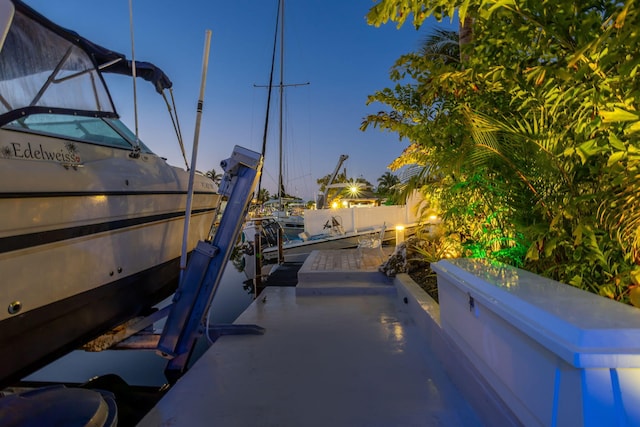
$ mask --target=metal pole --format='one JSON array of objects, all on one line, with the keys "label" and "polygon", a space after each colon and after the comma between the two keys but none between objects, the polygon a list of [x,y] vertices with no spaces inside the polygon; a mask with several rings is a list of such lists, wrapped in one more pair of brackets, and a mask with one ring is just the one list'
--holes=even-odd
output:
[{"label": "metal pole", "polygon": [[182,247],[180,263],[180,280],[182,280],[183,273],[186,268],[186,264],[188,237],[192,207],[194,179],[196,165],[199,137],[201,118],[202,114],[208,66],[211,36],[212,34],[211,30],[206,30],[205,35],[205,44],[204,48],[200,92],[197,107],[197,112],[191,163],[189,178],[186,206],[184,227]]},{"label": "metal pole", "polygon": [[284,31],[285,27],[284,14],[284,0],[281,0],[280,4],[281,8],[280,12],[281,16],[280,49],[280,78],[279,93],[280,97],[279,114],[279,180],[278,184],[279,204],[278,211],[283,211],[282,197],[283,185],[282,167],[283,163],[283,102],[284,80]]},{"label": "metal pole", "polygon": [[136,80],[137,74],[135,58],[135,50],[133,18],[133,11],[132,0],[129,0],[130,27],[131,47],[132,57],[131,63],[132,69],[133,90],[134,110],[134,116],[135,134],[134,151],[137,151],[139,148],[139,129],[138,120],[137,101],[137,97]]},{"label": "metal pole", "polygon": [[254,238],[254,242],[255,248],[254,247],[255,265],[254,290],[254,299],[257,298],[258,293],[258,289],[262,289],[262,253],[261,232],[259,226]]},{"label": "metal pole", "polygon": [[283,264],[284,262],[283,242],[284,238],[284,233],[283,229],[279,227],[278,230],[277,242],[278,252],[278,264]]}]

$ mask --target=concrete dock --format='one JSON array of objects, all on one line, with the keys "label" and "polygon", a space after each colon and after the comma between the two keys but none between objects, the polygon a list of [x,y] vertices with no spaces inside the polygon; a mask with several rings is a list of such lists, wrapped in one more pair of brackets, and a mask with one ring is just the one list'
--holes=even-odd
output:
[{"label": "concrete dock", "polygon": [[239,324],[256,324],[266,329],[264,335],[221,336],[138,425],[140,426],[385,426],[453,426],[516,425],[511,414],[477,381],[477,377],[438,329],[439,313],[437,304],[403,274],[393,281],[376,270],[379,261],[353,250],[313,252],[299,269],[297,287],[269,286],[234,323]]}]

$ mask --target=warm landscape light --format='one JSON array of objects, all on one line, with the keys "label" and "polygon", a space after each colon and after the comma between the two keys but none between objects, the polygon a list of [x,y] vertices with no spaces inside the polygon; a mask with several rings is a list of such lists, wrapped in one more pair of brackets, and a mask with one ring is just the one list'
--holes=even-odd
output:
[{"label": "warm landscape light", "polygon": [[397,225],[395,226],[396,236],[396,245],[397,245],[405,241],[405,232],[404,234],[405,227],[402,225]]}]

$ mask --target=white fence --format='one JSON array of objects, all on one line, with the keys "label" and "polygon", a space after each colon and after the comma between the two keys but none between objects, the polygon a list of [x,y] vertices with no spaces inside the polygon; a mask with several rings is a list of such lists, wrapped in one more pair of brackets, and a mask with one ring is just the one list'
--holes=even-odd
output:
[{"label": "white fence", "polygon": [[309,235],[321,234],[328,231],[328,226],[332,225],[332,220],[336,219],[343,228],[345,232],[354,232],[380,228],[384,222],[389,229],[398,226],[406,226],[414,224],[419,220],[416,214],[418,198],[414,198],[405,205],[385,206],[370,206],[346,208],[335,209],[305,210],[304,214],[305,230]]}]

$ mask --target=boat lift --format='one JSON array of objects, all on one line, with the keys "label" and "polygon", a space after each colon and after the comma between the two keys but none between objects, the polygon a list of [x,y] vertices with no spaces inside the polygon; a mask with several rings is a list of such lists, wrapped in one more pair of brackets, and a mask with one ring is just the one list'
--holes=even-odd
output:
[{"label": "boat lift", "polygon": [[[240,230],[261,173],[263,159],[260,154],[236,145],[230,158],[220,163],[225,172],[219,188],[220,195],[229,199],[212,241],[200,241],[192,253],[171,304],[143,319],[136,319],[84,346],[85,350],[98,351],[108,348],[125,349],[154,349],[163,357],[169,359],[165,371],[165,376],[171,384],[175,383],[185,371],[197,339],[206,333],[214,340],[221,335],[240,334],[263,334],[264,329],[256,325],[241,325],[231,324],[210,326],[205,324],[207,311],[214,297],[233,248],[239,236]],[[148,331],[152,324],[166,317],[167,318],[161,335]]]},{"label": "boat lift", "polygon": [[[238,237],[261,172],[262,156],[252,151],[236,146],[230,158],[220,163],[225,172],[219,190],[221,196],[228,197],[228,202],[212,242],[199,241],[190,258],[185,273],[178,289],[174,295],[172,307],[161,335],[157,348],[161,355],[170,359],[165,370],[165,375],[170,382],[175,382],[185,370],[197,339],[204,333],[203,324],[207,310],[216,292],[232,250]],[[216,333],[262,333],[265,331],[256,325],[228,325]]]},{"label": "boat lift", "polygon": [[349,156],[344,154],[340,156],[338,162],[326,186],[325,185],[325,190],[323,194],[319,196],[317,203],[317,209],[324,209],[328,208],[328,199],[327,201],[329,190],[332,188],[334,188],[333,183],[335,179],[338,174],[339,170],[343,163],[347,160]]}]

